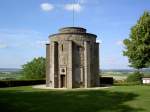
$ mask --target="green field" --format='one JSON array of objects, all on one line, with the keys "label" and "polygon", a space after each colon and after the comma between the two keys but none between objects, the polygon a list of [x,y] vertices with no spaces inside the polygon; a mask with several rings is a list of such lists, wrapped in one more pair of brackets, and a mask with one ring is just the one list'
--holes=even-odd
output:
[{"label": "green field", "polygon": [[3,112],[150,112],[150,86],[114,86],[106,89],[92,90],[78,90],[73,91],[69,90],[66,91],[62,90],[48,90],[32,89],[32,87],[28,86],[25,87],[3,88],[0,89],[0,111]]},{"label": "green field", "polygon": [[23,77],[21,73],[19,72],[0,72],[0,80],[19,80]]}]

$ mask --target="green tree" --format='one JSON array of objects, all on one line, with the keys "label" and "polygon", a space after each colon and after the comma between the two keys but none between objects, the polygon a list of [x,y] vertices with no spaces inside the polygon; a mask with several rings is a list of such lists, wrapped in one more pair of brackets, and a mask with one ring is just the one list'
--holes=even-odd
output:
[{"label": "green tree", "polygon": [[38,58],[34,58],[32,61],[28,62],[22,66],[23,69],[22,70],[23,78],[26,79],[44,79],[46,74],[45,68],[46,70],[45,65],[45,58],[41,57]]},{"label": "green tree", "polygon": [[130,84],[141,84],[142,82],[142,80],[143,74],[138,71],[133,72],[135,73],[130,74],[127,78],[127,82]]},{"label": "green tree", "polygon": [[146,68],[150,67],[150,12],[144,12],[144,13],[137,22],[137,24],[131,28],[131,32],[129,38],[124,40],[124,45],[126,46],[125,51],[123,51],[124,56],[127,56],[129,60],[130,66],[135,68],[139,70],[139,69]]}]

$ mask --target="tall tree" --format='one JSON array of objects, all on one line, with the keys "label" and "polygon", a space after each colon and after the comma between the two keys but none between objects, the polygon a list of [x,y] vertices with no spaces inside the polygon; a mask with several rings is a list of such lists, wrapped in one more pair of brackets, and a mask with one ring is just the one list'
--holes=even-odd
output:
[{"label": "tall tree", "polygon": [[46,73],[45,70],[46,69],[45,66],[45,58],[41,57],[37,58],[34,58],[32,61],[28,62],[21,67],[23,68],[22,71],[24,77],[22,78],[27,79],[41,79],[45,78]]},{"label": "tall tree", "polygon": [[131,28],[131,32],[129,38],[124,40],[125,50],[126,51],[123,51],[124,56],[127,56],[129,60],[130,66],[136,68],[136,69],[140,69],[150,67],[150,12],[144,12],[144,13],[137,22],[137,24]]}]

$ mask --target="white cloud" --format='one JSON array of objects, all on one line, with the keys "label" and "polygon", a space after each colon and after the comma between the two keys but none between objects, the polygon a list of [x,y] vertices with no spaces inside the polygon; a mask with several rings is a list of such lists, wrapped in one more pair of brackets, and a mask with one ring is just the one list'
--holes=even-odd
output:
[{"label": "white cloud", "polygon": [[77,12],[80,12],[82,10],[82,6],[78,3],[74,3],[76,4],[66,4],[64,8],[69,11],[73,11],[73,10]]},{"label": "white cloud", "polygon": [[120,40],[115,43],[120,46],[124,46],[124,44],[122,40]]},{"label": "white cloud", "polygon": [[114,57],[106,57],[108,58],[104,59],[105,63],[109,64],[113,64],[117,62],[117,59]]},{"label": "white cloud", "polygon": [[98,39],[96,39],[96,42],[101,44],[102,42],[102,40]]},{"label": "white cloud", "polygon": [[54,9],[54,5],[53,5],[49,3],[42,3],[40,6],[43,11],[52,11]]},{"label": "white cloud", "polygon": [[0,49],[5,48],[7,48],[9,46],[5,44],[0,42]]},{"label": "white cloud", "polygon": [[87,3],[87,0],[79,0],[78,2],[81,4],[83,4]]},{"label": "white cloud", "polygon": [[45,56],[45,47],[43,47],[35,42],[38,40],[46,40],[48,39],[47,34],[44,34],[40,32],[34,30],[28,29],[2,29],[0,28],[0,62],[0,67],[15,67],[20,68],[21,66],[22,65],[28,61],[33,59],[35,57]]},{"label": "white cloud", "polygon": [[123,55],[118,56],[120,55],[117,56],[113,55],[108,55],[110,56],[106,56],[102,58],[100,64],[101,62],[101,68],[110,69],[125,69],[129,68],[128,65],[129,65],[128,60],[127,58],[122,56]]},{"label": "white cloud", "polygon": [[39,32],[32,30],[24,30],[18,29],[20,30],[16,29],[0,29],[0,38],[1,36],[0,44],[0,48],[7,48],[5,47],[13,48],[26,49],[33,48],[31,49],[41,48],[41,47],[38,43],[38,46],[36,42],[38,40],[42,40],[44,37],[46,41],[47,37],[47,36],[43,34],[42,34]]},{"label": "white cloud", "polygon": [[43,40],[38,41],[40,40],[36,41],[36,43],[42,47],[45,47],[45,44],[49,43],[49,41]]}]

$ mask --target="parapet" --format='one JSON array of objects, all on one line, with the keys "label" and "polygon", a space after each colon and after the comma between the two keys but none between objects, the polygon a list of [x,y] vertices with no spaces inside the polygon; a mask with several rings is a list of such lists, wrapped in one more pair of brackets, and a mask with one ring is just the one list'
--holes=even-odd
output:
[{"label": "parapet", "polygon": [[86,33],[86,29],[79,27],[65,27],[63,28],[62,28],[58,31],[61,33]]},{"label": "parapet", "polygon": [[65,41],[63,40],[67,41],[65,40],[78,41],[91,41],[95,42],[96,40],[96,38],[97,36],[93,34],[89,33],[87,33],[85,28],[79,27],[66,27],[59,29],[59,32],[55,34],[49,36],[50,40],[53,41]]}]

